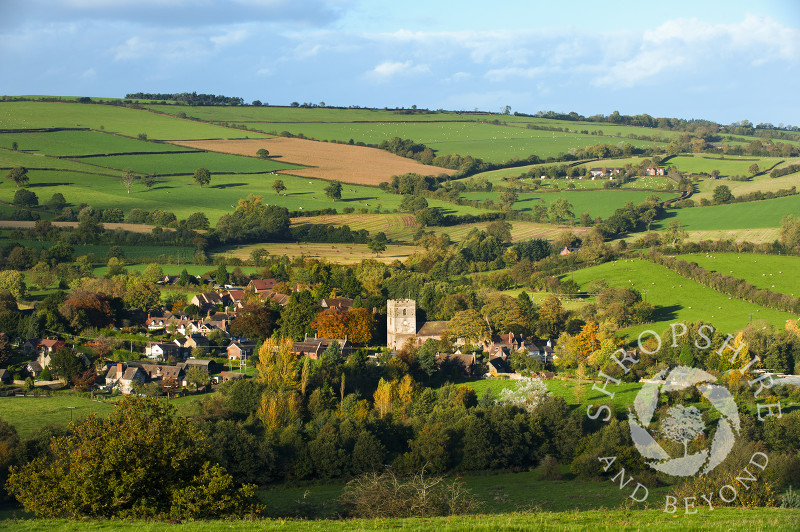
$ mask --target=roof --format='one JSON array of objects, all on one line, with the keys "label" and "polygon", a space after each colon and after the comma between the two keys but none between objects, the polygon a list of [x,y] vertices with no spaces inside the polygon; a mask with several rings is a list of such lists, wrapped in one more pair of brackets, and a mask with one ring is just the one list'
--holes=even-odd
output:
[{"label": "roof", "polygon": [[448,329],[449,321],[427,321],[417,332],[417,336],[442,336]]},{"label": "roof", "polygon": [[210,366],[211,360],[199,359],[190,359],[186,361],[185,365],[188,366],[198,366],[207,368]]},{"label": "roof", "polygon": [[341,308],[348,309],[353,307],[354,300],[349,298],[343,297],[338,297],[334,298],[329,298],[320,300],[320,305],[325,308]]},{"label": "roof", "polygon": [[27,366],[30,371],[39,372],[43,369],[41,365],[37,362],[36,361],[32,361],[27,364]]},{"label": "roof", "polygon": [[127,380],[129,381],[134,379],[137,373],[142,370],[139,367],[131,366],[124,371],[123,377],[122,375],[122,380]]},{"label": "roof", "polygon": [[262,291],[272,289],[277,283],[276,279],[270,278],[272,279],[257,279],[251,280],[247,287],[251,286],[257,291]]},{"label": "roof", "polygon": [[489,360],[488,364],[494,368],[497,373],[511,373],[512,371],[509,365],[506,360],[501,357],[494,357]]}]

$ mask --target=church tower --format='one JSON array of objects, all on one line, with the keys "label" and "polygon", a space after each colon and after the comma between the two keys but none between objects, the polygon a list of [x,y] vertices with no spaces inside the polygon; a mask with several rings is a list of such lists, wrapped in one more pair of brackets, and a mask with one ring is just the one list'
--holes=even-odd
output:
[{"label": "church tower", "polygon": [[407,299],[387,300],[387,347],[393,350],[400,349],[408,338],[415,336],[417,331],[416,320],[416,304],[415,300]]}]

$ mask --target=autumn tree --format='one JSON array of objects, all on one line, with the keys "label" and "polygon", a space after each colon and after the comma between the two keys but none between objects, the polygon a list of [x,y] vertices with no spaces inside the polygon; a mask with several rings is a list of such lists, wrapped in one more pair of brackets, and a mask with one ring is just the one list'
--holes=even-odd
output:
[{"label": "autumn tree", "polygon": [[366,308],[352,308],[347,311],[347,335],[349,340],[355,344],[369,344],[374,333],[375,327],[375,319],[371,311]]},{"label": "autumn tree", "polygon": [[316,331],[318,336],[325,338],[332,338],[343,339],[347,334],[347,320],[345,311],[335,308],[329,308],[323,310],[316,315],[315,319],[311,322],[310,327]]},{"label": "autumn tree", "polygon": [[176,413],[175,408],[158,399],[125,397],[108,417],[99,420],[93,413],[66,435],[53,437],[46,452],[21,466],[12,468],[7,488],[27,511],[43,518],[151,518],[196,519],[255,513],[259,508],[255,495],[255,485],[237,486],[230,475],[219,465],[206,460],[206,436],[194,422]]},{"label": "autumn tree", "polygon": [[490,335],[489,325],[484,317],[479,314],[475,309],[468,309],[462,311],[456,312],[454,316],[448,323],[448,329],[447,334],[448,338],[455,340],[461,338],[473,344],[477,344],[489,339]]},{"label": "autumn tree", "polygon": [[237,314],[236,318],[231,324],[231,334],[257,341],[261,341],[271,335],[274,325],[271,312],[265,306],[258,304],[247,304]]},{"label": "autumn tree", "polygon": [[194,171],[193,177],[194,181],[198,183],[201,188],[205,185],[209,184],[211,179],[211,175],[209,171],[205,168],[199,168]]},{"label": "autumn tree", "polygon": [[537,334],[543,337],[554,338],[558,336],[565,323],[566,313],[559,299],[555,295],[544,300],[538,311]]},{"label": "autumn tree", "polygon": [[580,332],[575,338],[575,348],[578,358],[577,363],[585,365],[591,354],[599,349],[601,345],[598,335],[598,325],[593,321],[588,321],[582,328]]}]

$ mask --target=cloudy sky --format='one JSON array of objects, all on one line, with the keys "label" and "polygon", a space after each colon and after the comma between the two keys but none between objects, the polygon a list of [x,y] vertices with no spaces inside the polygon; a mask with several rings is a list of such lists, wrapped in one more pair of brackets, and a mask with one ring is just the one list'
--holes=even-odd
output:
[{"label": "cloudy sky", "polygon": [[742,120],[800,125],[800,3],[796,0],[659,1],[562,1],[385,0],[0,0],[0,95],[34,94],[121,97],[130,92],[205,92],[288,106],[292,101],[342,106],[409,107],[497,111],[509,104],[514,112],[533,113],[541,110],[574,111],[586,115],[613,112],[710,119],[724,123]]}]

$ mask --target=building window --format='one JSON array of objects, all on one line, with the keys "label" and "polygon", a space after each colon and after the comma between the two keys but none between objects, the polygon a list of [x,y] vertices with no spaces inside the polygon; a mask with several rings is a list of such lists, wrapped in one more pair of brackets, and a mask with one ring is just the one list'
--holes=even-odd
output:
[{"label": "building window", "polygon": [[406,314],[406,309],[403,309],[403,316],[407,315]]}]

